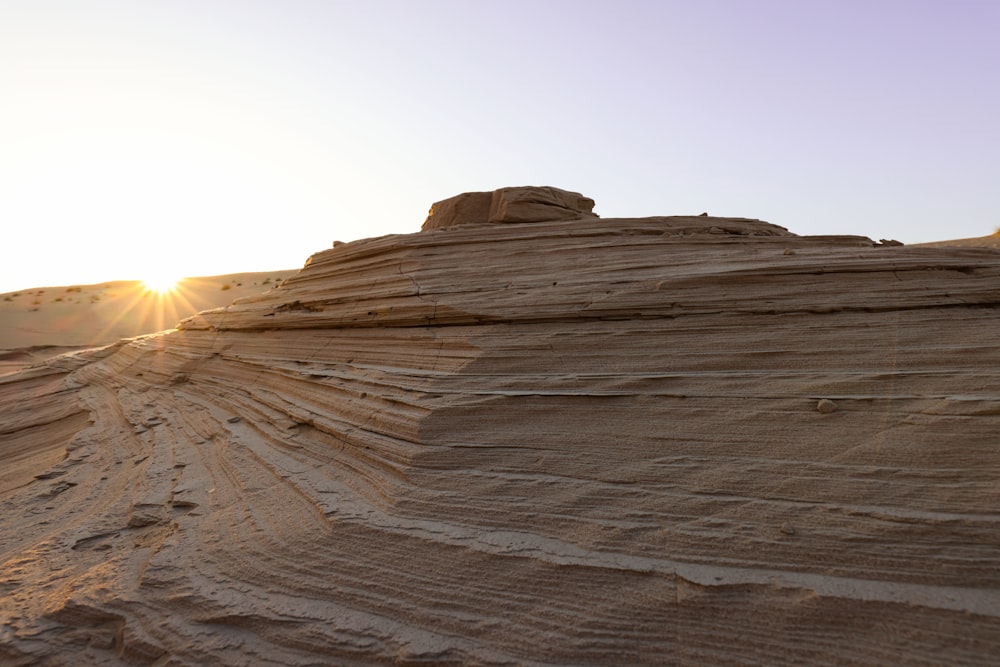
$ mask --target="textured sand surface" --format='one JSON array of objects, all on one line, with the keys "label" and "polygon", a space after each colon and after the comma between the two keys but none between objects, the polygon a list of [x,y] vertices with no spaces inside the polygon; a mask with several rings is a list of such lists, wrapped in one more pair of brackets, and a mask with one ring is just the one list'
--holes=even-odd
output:
[{"label": "textured sand surface", "polygon": [[920,247],[982,247],[1000,249],[1000,230],[992,235],[981,237],[958,239],[919,244]]},{"label": "textured sand surface", "polygon": [[755,220],[678,217],[471,225],[354,242],[318,254],[281,288],[187,319],[178,331],[51,359],[0,381],[0,664],[308,665],[389,664],[992,665],[1000,650],[1000,254],[990,249],[881,246],[861,237],[803,237]]},{"label": "textured sand surface", "polygon": [[120,339],[152,333],[174,327],[179,320],[206,309],[224,306],[238,298],[266,291],[295,271],[274,271],[189,278],[183,279],[172,294],[164,296],[152,291],[139,281],[112,281],[99,284],[33,288],[0,294],[0,374],[17,361],[25,361],[42,356],[51,356],[52,350],[46,352],[45,347],[88,347],[111,344]]}]

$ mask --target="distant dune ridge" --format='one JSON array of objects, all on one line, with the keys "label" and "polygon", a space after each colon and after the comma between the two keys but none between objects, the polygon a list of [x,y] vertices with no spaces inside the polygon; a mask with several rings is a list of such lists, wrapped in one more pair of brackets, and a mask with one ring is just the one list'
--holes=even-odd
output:
[{"label": "distant dune ridge", "polygon": [[54,352],[53,348],[77,348],[107,345],[118,340],[156,332],[174,327],[179,320],[202,310],[227,305],[235,298],[259,293],[275,286],[293,272],[288,270],[187,278],[182,280],[175,293],[164,298],[138,281],[115,281],[86,285],[36,287],[0,294],[0,373],[4,372],[7,360],[44,358]]},{"label": "distant dune ridge", "polygon": [[994,234],[982,237],[958,239],[918,244],[923,247],[974,247],[1000,249],[1000,229]]},{"label": "distant dune ridge", "polygon": [[422,232],[340,244],[318,253],[281,287],[185,318],[174,331],[56,357],[0,379],[0,656],[2,664],[375,664],[994,664],[1000,648],[1000,252],[986,247],[906,247],[855,236],[800,236],[760,220],[696,216],[596,218],[590,198],[554,188],[507,188],[437,203]]}]

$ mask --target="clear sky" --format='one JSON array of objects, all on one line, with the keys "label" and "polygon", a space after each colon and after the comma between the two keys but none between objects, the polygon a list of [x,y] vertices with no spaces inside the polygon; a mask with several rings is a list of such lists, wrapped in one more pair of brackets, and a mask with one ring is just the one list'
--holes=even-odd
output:
[{"label": "clear sky", "polygon": [[765,219],[801,234],[853,234],[915,242],[988,235],[1000,225],[1000,3],[996,0],[77,0],[0,0],[0,292],[30,287],[144,278],[151,272],[203,275],[300,267],[309,255],[339,241],[418,230],[432,202],[461,192],[513,185],[554,185],[592,196],[602,217],[709,213]]}]

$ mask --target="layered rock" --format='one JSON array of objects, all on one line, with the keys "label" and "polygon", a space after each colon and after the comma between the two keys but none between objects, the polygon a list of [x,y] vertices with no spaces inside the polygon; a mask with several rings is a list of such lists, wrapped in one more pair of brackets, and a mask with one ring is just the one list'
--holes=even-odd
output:
[{"label": "layered rock", "polygon": [[547,186],[540,187],[523,186],[503,188],[490,192],[478,192],[464,193],[433,204],[427,218],[422,227],[422,231],[445,228],[467,224],[506,223],[521,223],[579,219],[596,216],[593,212],[595,201],[578,193]]},{"label": "layered rock", "polygon": [[13,664],[115,663],[186,664],[410,664],[991,664],[1000,650],[1000,514],[996,509],[1000,419],[1000,254],[986,249],[885,246],[854,236],[801,237],[763,221],[705,217],[579,218],[526,224],[473,224],[354,242],[319,253],[278,289],[184,320],[177,331],[57,359],[0,380],[0,591],[0,661]]}]

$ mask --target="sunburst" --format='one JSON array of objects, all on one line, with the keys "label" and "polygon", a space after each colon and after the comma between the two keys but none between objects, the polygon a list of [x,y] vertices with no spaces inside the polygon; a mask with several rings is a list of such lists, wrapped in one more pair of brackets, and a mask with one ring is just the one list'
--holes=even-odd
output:
[{"label": "sunburst", "polygon": [[148,276],[142,281],[146,290],[157,293],[162,296],[168,295],[176,289],[181,278],[175,275],[163,272]]}]

